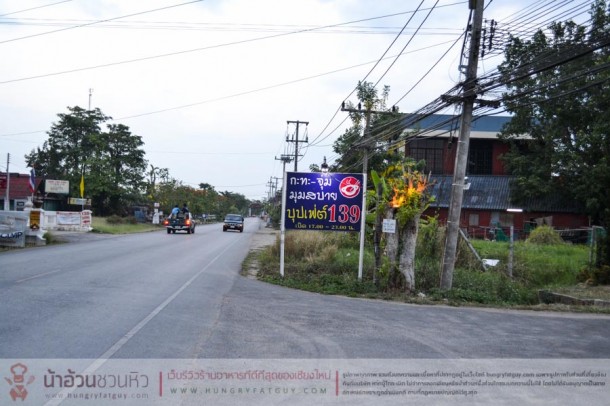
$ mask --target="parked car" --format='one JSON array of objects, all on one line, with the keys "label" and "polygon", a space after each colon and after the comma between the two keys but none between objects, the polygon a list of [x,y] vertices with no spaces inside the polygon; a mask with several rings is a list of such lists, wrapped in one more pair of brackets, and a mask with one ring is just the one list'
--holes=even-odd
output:
[{"label": "parked car", "polygon": [[237,214],[226,214],[223,225],[223,232],[226,232],[228,230],[235,230],[243,233],[244,225],[244,216]]},{"label": "parked car", "polygon": [[177,231],[186,231],[188,235],[195,232],[196,223],[193,216],[189,211],[185,213],[181,212],[177,214],[172,215],[165,219],[163,223],[167,230],[167,234],[174,233]]}]

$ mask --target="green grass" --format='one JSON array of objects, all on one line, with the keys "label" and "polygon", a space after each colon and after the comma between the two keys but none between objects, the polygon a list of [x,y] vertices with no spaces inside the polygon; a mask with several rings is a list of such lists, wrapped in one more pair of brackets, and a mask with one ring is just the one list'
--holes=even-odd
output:
[{"label": "green grass", "polygon": [[123,234],[145,232],[154,231],[163,229],[163,227],[159,225],[154,225],[150,223],[138,223],[134,224],[128,223],[112,224],[107,221],[107,218],[94,216],[92,219],[93,232],[111,234]]},{"label": "green grass", "polygon": [[[567,286],[577,284],[577,274],[589,264],[589,247],[583,245],[561,244],[545,245],[533,244],[525,242],[515,242],[514,247],[513,274],[516,279],[533,288],[547,288],[557,286]],[[509,243],[474,240],[473,245],[482,258],[499,259],[500,263],[494,271],[508,274]]]},{"label": "green grass", "polygon": [[[553,310],[553,305],[538,305],[538,290],[546,289],[579,297],[610,298],[610,289],[589,287],[578,283],[578,274],[588,265],[589,249],[585,246],[566,244],[542,245],[523,242],[514,243],[513,279],[508,274],[509,243],[476,240],[472,242],[481,258],[500,259],[499,265],[483,273],[481,266],[464,244],[460,244],[452,289],[445,291],[438,288],[440,280],[440,263],[443,240],[426,229],[420,236],[416,260],[416,286],[418,295],[410,295],[391,287],[383,267],[376,275],[377,283],[373,283],[374,258],[370,248],[366,243],[363,280],[359,281],[357,277],[358,265],[358,248],[357,237],[348,234],[292,231],[286,234],[285,275],[282,279],[279,274],[279,243],[257,252],[254,258],[250,258],[248,266],[252,267],[252,262],[258,262],[258,279],[288,287],[328,294],[378,298],[419,303],[442,303],[456,305],[469,305]],[[610,313],[610,309],[594,308],[586,311]],[[556,310],[566,310],[564,306],[556,306]]]}]

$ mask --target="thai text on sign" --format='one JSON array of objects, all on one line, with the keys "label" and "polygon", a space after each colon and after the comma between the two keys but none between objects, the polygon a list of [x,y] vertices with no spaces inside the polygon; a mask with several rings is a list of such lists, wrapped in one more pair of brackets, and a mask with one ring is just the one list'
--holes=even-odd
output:
[{"label": "thai text on sign", "polygon": [[359,231],[361,226],[362,207],[364,193],[363,174],[327,173],[309,173],[287,172],[286,176],[285,229],[292,229],[338,231]]}]

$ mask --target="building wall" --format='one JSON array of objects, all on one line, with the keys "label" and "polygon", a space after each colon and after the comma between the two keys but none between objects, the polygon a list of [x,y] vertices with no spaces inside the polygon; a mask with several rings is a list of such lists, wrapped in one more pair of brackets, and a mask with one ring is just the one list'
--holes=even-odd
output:
[{"label": "building wall", "polygon": [[[504,230],[513,226],[517,233],[528,233],[532,226],[532,219],[545,219],[546,223],[558,229],[574,229],[589,227],[589,220],[587,216],[575,213],[537,212],[513,213],[506,210],[509,206],[509,191],[503,196],[493,181],[489,183],[489,193],[486,188],[479,197],[485,197],[486,193],[505,200],[499,205],[475,205],[471,203],[467,207],[482,207],[478,209],[461,209],[460,227],[468,230],[470,235],[485,238],[491,228],[500,227]],[[479,174],[491,178],[509,175],[501,156],[510,151],[510,146],[497,138],[502,126],[511,119],[507,117],[480,117],[471,133],[469,157],[470,165],[466,174],[473,179]],[[457,147],[457,134],[453,125],[446,124],[433,135],[412,140],[405,145],[405,154],[419,160],[429,156],[437,161],[430,165],[433,175],[453,175],[455,166]],[[445,225],[448,215],[446,191],[436,204],[444,204],[442,208],[432,206],[423,215],[437,216],[441,223]],[[424,129],[427,122],[432,127],[445,121],[451,117],[442,115],[434,115],[423,120],[420,124]],[[489,210],[493,206],[496,210]]]},{"label": "building wall", "polygon": [[[512,213],[501,211],[462,209],[460,219],[460,228],[468,231],[468,235],[474,238],[479,238],[490,239],[491,234],[490,230],[500,227],[507,235],[509,230],[510,226],[514,227],[516,239],[523,238],[537,225],[546,224],[556,229],[560,230],[571,229],[569,230],[590,228],[590,222],[588,216],[568,213],[554,213],[534,212]],[[446,224],[448,216],[448,208],[436,208],[432,207],[425,211],[423,216],[436,216],[441,224]]]}]

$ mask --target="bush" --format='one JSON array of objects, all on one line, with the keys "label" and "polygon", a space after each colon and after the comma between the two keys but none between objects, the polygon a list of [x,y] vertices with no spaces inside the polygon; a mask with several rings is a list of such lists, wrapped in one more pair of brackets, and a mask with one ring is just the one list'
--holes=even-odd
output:
[{"label": "bush", "polygon": [[123,218],[117,215],[114,215],[107,217],[106,220],[107,223],[113,225],[123,224]]},{"label": "bush", "polygon": [[545,245],[563,244],[564,243],[560,235],[551,227],[546,225],[542,225],[534,229],[527,238],[526,242],[534,244]]},{"label": "bush", "polygon": [[472,302],[484,304],[534,304],[538,300],[535,291],[528,289],[519,283],[500,273],[492,271],[488,272],[482,272],[460,269],[456,269],[454,273],[453,288],[448,291],[442,291],[438,289],[430,290],[433,297],[453,300],[457,302]]},{"label": "bush", "polygon": [[107,224],[114,225],[131,224],[133,225],[138,223],[137,219],[133,216],[123,217],[116,215],[112,215],[106,218],[106,220]]},{"label": "bush", "polygon": [[586,283],[589,285],[606,285],[610,284],[610,266],[606,265],[603,265],[599,267],[588,268],[583,268],[578,275],[578,281]]},{"label": "bush", "polygon": [[58,241],[55,235],[53,234],[49,231],[48,231],[43,234],[43,239],[45,239],[47,245],[57,243]]}]

